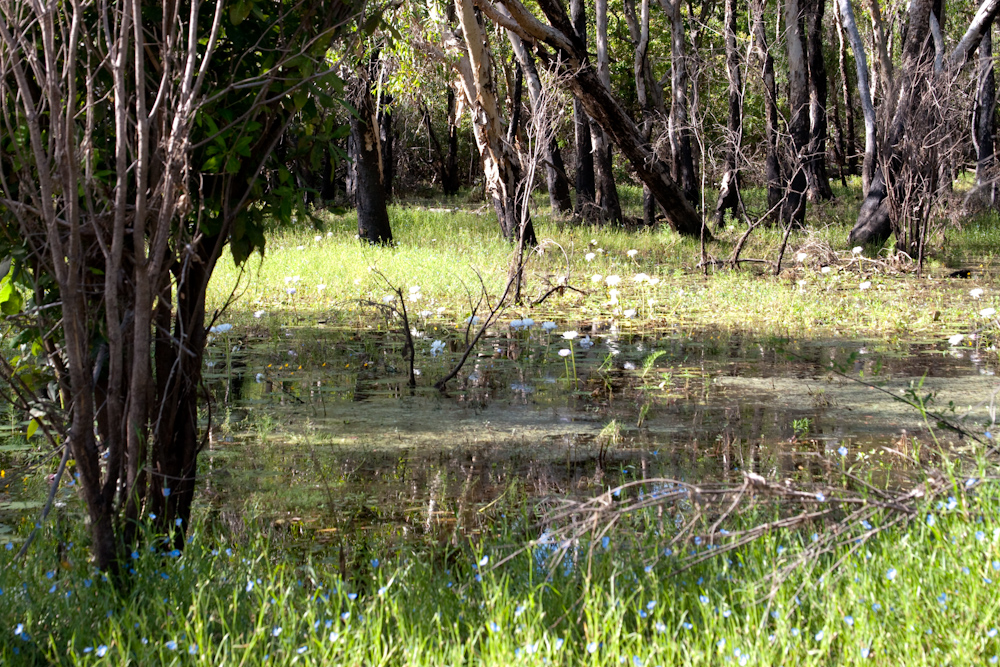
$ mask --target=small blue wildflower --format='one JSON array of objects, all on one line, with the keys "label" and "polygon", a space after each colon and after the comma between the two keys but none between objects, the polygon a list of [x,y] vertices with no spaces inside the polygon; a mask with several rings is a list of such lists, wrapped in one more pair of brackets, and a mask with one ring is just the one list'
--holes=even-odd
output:
[{"label": "small blue wildflower", "polygon": [[330,642],[335,642],[337,641],[339,637],[339,633],[335,632],[331,632],[328,638]]},{"label": "small blue wildflower", "polygon": [[554,649],[558,651],[559,650],[563,647],[565,640],[562,638],[557,638],[555,642],[554,643]]},{"label": "small blue wildflower", "polygon": [[273,628],[272,633],[272,637],[277,637],[281,635],[283,629],[279,626],[277,626]]},{"label": "small blue wildflower", "polygon": [[846,457],[848,453],[848,449],[844,446],[842,445],[837,450],[838,454],[842,457]]},{"label": "small blue wildflower", "polygon": [[889,569],[886,574],[886,579],[890,581],[894,580],[896,578],[897,574],[897,570],[894,568],[889,568]]},{"label": "small blue wildflower", "polygon": [[350,601],[354,601],[357,597],[358,596],[357,593],[351,593],[347,594],[347,596]]},{"label": "small blue wildflower", "polygon": [[793,637],[797,637],[800,633],[799,629],[793,627],[790,632],[790,633]]},{"label": "small blue wildflower", "polygon": [[980,530],[975,533],[975,537],[977,541],[982,541],[985,539],[985,535],[984,531]]},{"label": "small blue wildflower", "polygon": [[343,612],[340,616],[341,620],[343,621],[347,621],[350,617],[351,616],[350,612]]},{"label": "small blue wildflower", "polygon": [[478,563],[478,567],[485,567],[489,562],[489,557],[488,555],[484,555],[480,560]]},{"label": "small blue wildflower", "polygon": [[198,645],[196,643],[192,643],[189,647],[188,650],[188,654],[193,655],[197,655],[199,651]]},{"label": "small blue wildflower", "polygon": [[989,663],[992,664],[997,664],[1000,660],[1000,656],[994,655],[989,659]]},{"label": "small blue wildflower", "polygon": [[170,640],[165,643],[165,647],[169,650],[173,651],[177,649],[177,642],[173,640]]},{"label": "small blue wildflower", "polygon": [[930,526],[934,526],[936,522],[935,516],[931,514],[928,514],[926,520],[927,525]]},{"label": "small blue wildflower", "polygon": [[171,493],[171,489],[166,487],[162,489],[162,495],[165,497],[169,497]]},{"label": "small blue wildflower", "polygon": [[872,525],[866,520],[862,520],[861,522],[861,526],[866,530],[870,530],[872,529]]},{"label": "small blue wildflower", "polygon": [[371,566],[374,568],[378,568],[380,563],[379,559],[375,558],[370,561]]},{"label": "small blue wildflower", "polygon": [[706,604],[709,602],[709,598],[706,595],[702,594],[703,595],[699,595],[699,600],[702,604]]},{"label": "small blue wildflower", "polygon": [[987,631],[987,636],[991,638],[996,637],[998,633],[997,629],[996,628],[992,628]]},{"label": "small blue wildflower", "polygon": [[647,610],[652,610],[656,605],[657,604],[655,600],[651,601],[649,601],[646,606]]},{"label": "small blue wildflower", "polygon": [[822,641],[822,640],[824,636],[824,631],[820,629],[814,636],[815,641]]},{"label": "small blue wildflower", "polygon": [[644,569],[645,573],[651,573],[653,570],[653,566],[651,565],[647,565]]},{"label": "small blue wildflower", "polygon": [[172,558],[178,558],[181,554],[180,550],[176,549],[170,551],[167,555]]},{"label": "small blue wildflower", "polygon": [[300,655],[305,653],[308,649],[306,645],[304,645],[297,648],[296,653]]},{"label": "small blue wildflower", "polygon": [[878,612],[882,610],[882,606],[880,603],[876,602],[872,604],[872,610],[876,612]]},{"label": "small blue wildflower", "polygon": [[718,640],[717,645],[718,649],[720,650],[724,649],[726,641],[725,638],[722,638]]},{"label": "small blue wildflower", "polygon": [[134,550],[131,554],[131,558],[134,560],[137,560],[140,556],[138,552],[139,551]]},{"label": "small blue wildflower", "polygon": [[182,526],[183,521],[182,520],[181,518],[176,518],[174,524],[175,522],[175,526],[179,527]]},{"label": "small blue wildflower", "polygon": [[689,622],[684,622],[683,621],[682,626],[685,630],[690,630],[693,628],[693,624]]},{"label": "small blue wildflower", "polygon": [[868,647],[861,647],[860,651],[861,657],[866,660],[869,656],[870,652],[870,648]]},{"label": "small blue wildflower", "polygon": [[605,535],[602,539],[601,543],[603,548],[607,550],[610,544],[610,537]]},{"label": "small blue wildflower", "polygon": [[595,653],[598,649],[598,643],[596,642],[590,642],[587,646],[587,651],[591,654]]},{"label": "small blue wildflower", "polygon": [[249,593],[253,590],[254,586],[254,582],[249,580],[248,580],[245,588],[245,592]]},{"label": "small blue wildflower", "polygon": [[666,632],[666,625],[661,622],[655,622],[654,627],[657,632],[664,633]]},{"label": "small blue wildflower", "polygon": [[818,502],[823,502],[826,500],[825,495],[821,492],[816,494],[816,498]]}]

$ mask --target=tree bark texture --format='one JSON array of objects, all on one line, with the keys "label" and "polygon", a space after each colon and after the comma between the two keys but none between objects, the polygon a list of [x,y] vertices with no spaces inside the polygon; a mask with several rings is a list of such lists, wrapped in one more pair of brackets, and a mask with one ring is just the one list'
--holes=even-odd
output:
[{"label": "tree bark texture", "polygon": [[[554,214],[568,215],[572,213],[572,203],[568,181],[559,145],[554,133],[550,131],[544,153],[546,182],[551,208]],[[508,30],[508,35],[514,54],[517,59],[526,81],[533,115],[548,113],[548,109],[544,108],[545,102],[541,82],[534,59],[519,36]]]},{"label": "tree bark texture", "polygon": [[685,196],[694,207],[700,204],[700,188],[695,167],[691,136],[691,127],[688,115],[689,104],[688,99],[689,80],[686,57],[685,31],[680,0],[660,0],[661,6],[671,21],[672,87],[672,101],[668,123],[668,130],[673,156],[673,177],[681,186]]},{"label": "tree bark texture", "polygon": [[[591,136],[593,148],[596,185],[596,194],[595,203],[602,222],[620,226],[624,223],[613,170],[612,146],[600,125],[591,119]],[[597,63],[597,73],[602,85],[610,92],[610,68],[608,48],[608,9],[607,0],[595,0]]]},{"label": "tree bark texture", "polygon": [[766,0],[753,0],[751,7],[754,36],[753,40],[754,48],[759,63],[764,90],[766,151],[765,168],[767,183],[767,197],[768,209],[771,213],[771,220],[775,222],[780,218],[780,208],[784,193],[782,182],[781,164],[778,155],[778,119],[777,96],[773,57],[770,52],[766,36],[764,16],[767,4]]},{"label": "tree bark texture", "polygon": [[843,97],[845,126],[843,134],[844,154],[849,174],[858,175],[856,135],[855,130],[854,96],[847,61],[847,43],[844,32],[843,21],[841,17],[840,0],[835,0],[833,4],[835,13],[835,24],[839,42],[838,57],[838,63],[841,86],[841,92]]},{"label": "tree bark texture", "polygon": [[827,115],[828,87],[828,80],[823,51],[823,23],[825,0],[802,0],[804,17],[806,26],[806,38],[809,84],[809,146],[806,164],[809,187],[808,194],[811,201],[832,200],[833,195],[826,166],[828,123]]},{"label": "tree bark texture", "polygon": [[[576,184],[577,196],[576,209],[578,214],[585,215],[589,206],[593,204],[596,197],[596,180],[590,123],[582,103],[574,98],[573,108],[574,114],[574,127],[576,154]],[[583,0],[571,0],[572,28],[583,49],[586,49],[587,38],[585,6]]]},{"label": "tree bark texture", "polygon": [[726,171],[723,177],[716,205],[715,215],[717,228],[723,226],[725,213],[728,209],[735,219],[740,215],[740,176],[738,159],[741,151],[743,98],[743,84],[740,66],[740,55],[737,43],[737,0],[726,0],[725,7],[724,27],[728,88],[728,114],[726,158]]},{"label": "tree bark texture", "polygon": [[358,114],[350,119],[352,141],[355,151],[355,204],[358,221],[358,233],[360,239],[372,244],[388,245],[393,241],[388,215],[386,197],[382,177],[382,158],[379,139],[379,129],[374,102],[367,77],[361,76],[355,83],[353,102]]},{"label": "tree bark texture", "polygon": [[784,0],[784,11],[787,57],[788,61],[789,115],[788,129],[791,145],[790,165],[788,171],[790,175],[785,194],[785,200],[782,206],[782,219],[787,223],[801,228],[804,224],[806,207],[806,193],[808,184],[806,165],[809,158],[809,114],[810,108],[808,74],[803,25],[803,14],[800,8],[800,0]]},{"label": "tree bark texture", "polygon": [[393,97],[389,95],[382,94],[379,102],[378,117],[379,132],[381,177],[386,200],[391,201],[393,197],[393,187],[395,172],[394,143],[395,135],[392,108]]},{"label": "tree bark texture", "polygon": [[487,192],[492,199],[502,234],[508,241],[517,242],[523,232],[525,246],[534,246],[537,242],[529,214],[523,207],[526,199],[519,196],[521,173],[519,158],[506,139],[498,103],[488,43],[472,0],[457,0],[455,5],[464,36],[466,55],[458,63],[468,105],[472,114],[475,138],[482,160]]},{"label": "tree bark texture", "polygon": [[991,29],[987,29],[984,33],[979,46],[978,88],[974,118],[974,138],[977,151],[976,180],[978,188],[989,188],[988,202],[991,207],[996,205],[995,133],[996,93],[995,66],[993,60]]},{"label": "tree bark texture", "polygon": [[842,25],[850,41],[855,61],[859,96],[862,108],[865,127],[865,150],[862,171],[862,196],[867,197],[873,180],[877,156],[877,140],[876,115],[869,86],[868,73],[868,63],[863,41],[856,22],[851,0],[838,0]]}]

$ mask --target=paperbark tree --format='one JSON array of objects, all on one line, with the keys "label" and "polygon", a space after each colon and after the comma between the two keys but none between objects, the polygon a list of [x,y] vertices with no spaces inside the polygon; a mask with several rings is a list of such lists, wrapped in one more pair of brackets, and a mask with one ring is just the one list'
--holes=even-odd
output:
[{"label": "paperbark tree", "polygon": [[865,150],[862,169],[862,196],[867,197],[872,181],[876,163],[877,155],[876,115],[870,91],[868,77],[868,63],[863,41],[856,22],[851,0],[837,0],[843,28],[850,41],[855,61],[859,96],[862,108],[865,127]]},{"label": "paperbark tree", "polygon": [[685,41],[685,30],[680,0],[660,0],[661,6],[671,22],[671,37],[672,73],[671,78],[672,100],[669,117],[668,130],[673,156],[673,179],[680,184],[687,200],[696,207],[700,202],[700,188],[694,162],[692,147],[691,130],[688,114],[689,105],[688,98],[689,81]]},{"label": "paperbark tree", "polygon": [[788,171],[790,175],[782,208],[782,218],[786,223],[799,227],[804,226],[808,182],[806,164],[810,158],[810,148],[809,113],[810,109],[808,71],[804,42],[803,17],[800,7],[800,0],[784,0],[784,14],[788,67],[789,111],[788,131],[790,136],[792,154]]},{"label": "paperbark tree", "polygon": [[847,42],[841,16],[840,0],[835,0],[833,4],[835,15],[835,26],[838,38],[838,65],[844,109],[845,130],[842,134],[844,146],[843,150],[849,173],[854,176],[858,173],[857,162],[856,128],[854,106],[854,97],[847,60]]},{"label": "paperbark tree", "polygon": [[829,200],[834,197],[829,181],[826,163],[828,125],[826,108],[828,99],[828,80],[823,51],[823,19],[826,0],[803,0],[803,10],[806,27],[806,36],[809,88],[809,144],[806,165],[809,186],[808,194],[811,201]]},{"label": "paperbark tree", "polygon": [[[581,100],[574,99],[573,107],[574,117],[574,129],[576,153],[576,185],[577,195],[576,210],[582,217],[587,217],[589,206],[593,204],[596,197],[596,180],[590,122]],[[572,25],[573,33],[584,51],[587,47],[587,30],[584,0],[571,0]]]},{"label": "paperbark tree", "polygon": [[[591,137],[593,149],[596,184],[595,205],[600,213],[602,222],[623,225],[623,218],[613,170],[612,146],[601,126],[591,117]],[[595,0],[597,63],[597,74],[601,83],[611,92],[610,67],[608,49],[608,11],[607,0]]]},{"label": "paperbark tree", "polygon": [[[33,295],[23,312],[49,378],[58,388],[59,400],[41,402],[22,366],[0,359],[4,397],[34,411],[41,433],[75,463],[88,514],[95,565],[113,573],[143,521],[183,549],[195,487],[198,455],[206,440],[198,415],[202,407],[201,372],[206,335],[205,294],[214,268],[227,242],[238,263],[263,245],[264,219],[289,220],[299,197],[272,159],[276,145],[296,114],[309,114],[305,87],[321,90],[341,86],[323,59],[339,26],[356,11],[351,5],[307,2],[277,5],[257,14],[217,3],[209,13],[201,2],[165,5],[154,21],[145,16],[150,7],[136,0],[101,3],[28,3],[0,1],[0,213],[12,274]],[[4,313],[16,305],[6,298]]]},{"label": "paperbark tree", "polygon": [[767,201],[772,221],[777,221],[780,217],[780,207],[784,194],[780,162],[778,155],[778,120],[777,97],[773,57],[770,52],[765,31],[764,16],[767,0],[753,0],[751,6],[753,29],[753,46],[759,63],[764,91],[766,153],[765,160],[765,168],[767,183]]},{"label": "paperbark tree", "polygon": [[726,210],[730,210],[734,218],[741,214],[740,175],[738,159],[740,155],[743,123],[743,84],[740,66],[740,55],[737,43],[737,0],[726,0],[725,7],[724,29],[728,86],[728,116],[726,158],[726,171],[723,177],[716,205],[716,225],[722,227]]},{"label": "paperbark tree", "polygon": [[973,121],[973,138],[977,154],[976,173],[977,188],[981,190],[979,194],[991,206],[996,206],[995,135],[996,96],[995,66],[993,60],[991,26],[985,29],[979,47],[978,79],[976,103]]}]

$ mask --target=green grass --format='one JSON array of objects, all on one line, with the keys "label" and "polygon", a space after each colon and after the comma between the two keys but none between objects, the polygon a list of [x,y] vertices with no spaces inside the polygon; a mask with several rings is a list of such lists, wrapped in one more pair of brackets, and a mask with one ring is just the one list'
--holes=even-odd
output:
[{"label": "green grass", "polygon": [[[990,288],[994,260],[991,248],[1000,243],[999,226],[984,218],[970,221],[964,229],[950,229],[928,261],[930,278],[894,273],[872,259],[854,257],[843,245],[849,231],[852,191],[838,189],[839,199],[811,208],[811,231],[792,233],[779,278],[755,263],[737,271],[713,267],[706,278],[697,266],[701,255],[697,241],[679,237],[667,229],[636,232],[580,226],[536,216],[543,252],[532,255],[528,265],[525,304],[512,307],[507,316],[574,321],[633,319],[628,326],[721,327],[765,336],[945,339],[954,333],[976,328],[981,308],[1000,305]],[[270,239],[265,257],[254,256],[242,276],[226,256],[221,262],[209,291],[209,310],[221,308],[235,288],[238,298],[222,318],[239,326],[284,326],[302,317],[306,323],[320,317],[353,325],[372,324],[373,303],[381,303],[393,286],[403,288],[411,312],[428,309],[459,325],[471,312],[481,294],[480,280],[496,298],[507,275],[512,250],[498,236],[495,220],[485,207],[477,211],[392,207],[391,217],[396,243],[394,248],[365,247],[357,243],[354,215],[328,216],[325,230],[288,232]],[[759,229],[742,252],[743,258],[775,259],[782,235],[781,229]],[[731,222],[706,249],[713,257],[728,258],[743,226]],[[552,296],[539,307],[526,306],[562,280],[583,291]],[[973,280],[946,279],[947,267],[962,266],[960,258],[972,259]],[[606,281],[594,282],[594,275],[620,277],[615,297]],[[970,288],[987,288],[982,300],[969,298]],[[631,280],[642,273],[659,281],[654,285]],[[409,289],[419,287],[419,300],[409,298]]]},{"label": "green grass", "polygon": [[[339,548],[273,534],[240,541],[211,526],[197,526],[183,555],[144,550],[129,561],[128,592],[120,593],[91,569],[82,543],[57,545],[51,530],[25,564],[10,562],[12,552],[1,550],[0,664],[128,665],[296,665],[363,664],[402,665],[516,664],[675,665],[983,664],[1000,652],[997,633],[1000,577],[1000,486],[988,482],[967,493],[959,481],[952,502],[922,509],[908,526],[894,526],[865,543],[836,570],[827,570],[853,543],[794,572],[766,603],[762,578],[790,560],[811,540],[811,532],[772,532],[751,545],[672,577],[676,557],[663,554],[665,539],[654,516],[638,517],[605,544],[597,543],[590,563],[585,542],[546,579],[550,545],[542,545],[505,563],[497,564],[523,536],[518,514],[494,515],[493,529],[474,542],[455,548],[387,543],[348,551],[346,579],[338,563]],[[77,525],[61,537],[79,538]]]}]

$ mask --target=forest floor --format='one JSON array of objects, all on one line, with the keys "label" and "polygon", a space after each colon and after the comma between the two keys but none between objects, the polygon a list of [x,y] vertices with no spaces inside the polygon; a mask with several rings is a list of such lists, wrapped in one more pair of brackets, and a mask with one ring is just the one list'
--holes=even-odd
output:
[{"label": "forest floor", "polygon": [[[553,505],[539,505],[515,479],[497,497],[474,508],[475,529],[406,540],[407,524],[390,529],[392,539],[372,538],[378,528],[306,530],[300,520],[276,521],[266,512],[236,516],[216,503],[227,460],[207,458],[199,474],[211,480],[184,553],[160,550],[155,535],[130,558],[125,587],[112,586],[90,566],[78,499],[70,488],[26,562],[11,561],[15,544],[29,530],[46,482],[41,474],[7,477],[22,488],[0,502],[25,504],[22,523],[0,529],[0,664],[134,665],[711,665],[996,664],[1000,658],[1000,482],[989,420],[965,423],[969,435],[948,448],[937,437],[945,431],[914,394],[914,411],[928,426],[921,449],[902,437],[894,447],[910,496],[898,498],[899,482],[855,448],[823,451],[825,486],[807,492],[795,510],[762,497],[716,531],[719,512],[708,512],[693,529],[685,523],[704,501],[695,492],[668,506],[654,503],[572,539],[536,527]],[[992,215],[943,227],[932,237],[923,273],[886,251],[871,255],[845,247],[856,193],[838,188],[836,201],[810,209],[810,231],[792,233],[778,277],[770,264],[749,263],[736,270],[702,262],[700,244],[664,230],[597,229],[536,217],[541,250],[528,257],[522,303],[506,307],[489,328],[526,345],[551,345],[524,334],[525,320],[551,321],[559,332],[620,332],[642,341],[679,329],[686,340],[732,331],[756,340],[850,340],[885,346],[920,344],[927,355],[976,355],[987,380],[995,373],[1000,226]],[[382,345],[405,303],[419,361],[430,376],[437,340],[458,357],[473,315],[485,319],[505,286],[512,255],[486,209],[448,201],[395,206],[390,213],[396,245],[389,248],[358,247],[353,216],[321,215],[318,229],[276,233],[242,271],[224,257],[209,292],[209,312],[218,311],[209,359],[221,365],[251,340],[265,342],[286,357],[278,342],[306,330],[332,326],[363,348]],[[598,485],[610,503],[640,502],[674,491],[662,485],[640,486],[624,465]],[[264,360],[243,372],[276,389],[251,396],[262,413],[269,395],[293,405],[302,392]],[[297,347],[294,372],[314,371],[300,387],[318,387],[319,370],[336,358],[330,346]],[[747,243],[741,257],[775,261],[782,231],[761,229]],[[714,232],[706,256],[728,259],[744,226]],[[699,536],[724,536],[771,522],[776,526],[728,550]],[[275,438],[262,426],[252,467],[266,477]],[[326,484],[294,470],[285,488]],[[638,190],[622,188],[628,215],[638,210]],[[810,439],[808,420],[795,422],[791,441]],[[841,503],[831,515],[809,515],[815,503]],[[552,334],[579,357],[578,337]],[[565,388],[578,385],[567,358]],[[420,376],[417,391],[429,391],[430,378]],[[807,518],[786,528],[779,522],[794,516]],[[871,507],[858,515],[850,503]],[[590,394],[568,391],[585,403]]]}]

